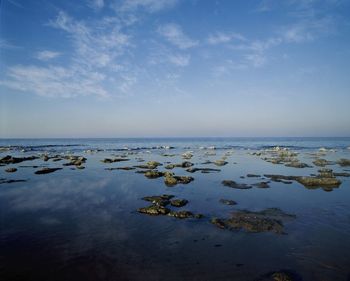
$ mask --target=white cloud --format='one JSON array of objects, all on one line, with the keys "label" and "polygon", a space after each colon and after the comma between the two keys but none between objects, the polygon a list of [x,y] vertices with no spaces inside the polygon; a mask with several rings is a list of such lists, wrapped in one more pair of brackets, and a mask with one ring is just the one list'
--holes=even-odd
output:
[{"label": "white cloud", "polygon": [[59,54],[61,53],[52,51],[46,50],[43,51],[41,51],[36,54],[36,58],[43,61],[47,61],[55,58],[61,55]]},{"label": "white cloud", "polygon": [[123,0],[125,1],[121,4],[120,9],[122,11],[134,11],[141,8],[144,9],[149,12],[156,12],[173,7],[177,4],[178,0]]},{"label": "white cloud", "polygon": [[89,0],[88,5],[93,8],[98,10],[103,8],[105,4],[104,1],[105,0]]},{"label": "white cloud", "polygon": [[170,63],[171,63],[177,66],[183,67],[189,65],[190,60],[190,56],[189,55],[173,54],[171,55],[169,55],[168,59]]},{"label": "white cloud", "polygon": [[168,40],[170,43],[181,49],[187,49],[198,45],[198,42],[192,39],[185,34],[184,33],[179,25],[172,23],[168,24],[166,24],[158,28],[158,33]]},{"label": "white cloud", "polygon": [[233,40],[245,41],[246,39],[241,34],[235,33],[229,33],[217,32],[217,33],[209,35],[208,39],[207,37],[207,42],[212,45],[214,45],[231,42]]}]

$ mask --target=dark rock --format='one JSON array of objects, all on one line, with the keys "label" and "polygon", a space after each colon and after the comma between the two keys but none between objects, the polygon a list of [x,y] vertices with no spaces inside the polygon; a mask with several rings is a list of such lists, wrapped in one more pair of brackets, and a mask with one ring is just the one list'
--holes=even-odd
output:
[{"label": "dark rock", "polygon": [[130,167],[126,166],[127,167],[117,167],[109,168],[105,168],[105,170],[135,170],[135,168],[134,167]]},{"label": "dark rock", "polygon": [[226,205],[236,205],[237,204],[234,200],[224,199],[220,199],[219,202]]},{"label": "dark rock", "polygon": [[15,164],[20,163],[24,161],[30,161],[40,158],[35,156],[25,157],[13,157],[9,155],[6,156],[0,159],[0,163],[5,164]]},{"label": "dark rock", "polygon": [[341,159],[337,161],[337,165],[338,164],[343,167],[345,167],[350,166],[350,159]]},{"label": "dark rock", "polygon": [[19,182],[25,182],[28,180],[21,180],[23,179],[18,180],[14,180],[10,179],[12,180],[2,179],[4,178],[0,179],[0,184],[7,184]]},{"label": "dark rock", "polygon": [[174,176],[174,177],[177,181],[177,183],[183,184],[187,184],[193,181],[194,179],[193,177],[187,176]]},{"label": "dark rock", "polygon": [[161,163],[154,161],[150,161],[146,163],[147,164],[135,166],[133,167],[144,169],[148,169],[152,170],[157,168],[157,167],[162,165]]},{"label": "dark rock", "polygon": [[212,218],[210,222],[219,228],[223,229],[227,227],[226,226],[223,220],[222,220],[218,218]]},{"label": "dark rock", "polygon": [[101,161],[101,162],[106,163],[113,163],[118,162],[129,161],[129,159],[125,158],[116,158],[112,159],[110,158],[106,158],[102,160]]},{"label": "dark rock", "polygon": [[260,188],[270,188],[269,182],[261,182],[253,184],[253,186]]},{"label": "dark rock", "polygon": [[152,179],[161,177],[165,174],[162,172],[160,172],[156,170],[151,170],[147,171],[144,173],[145,177]]},{"label": "dark rock", "polygon": [[327,165],[331,165],[335,163],[324,159],[319,158],[315,160],[314,159],[313,164],[320,167],[325,167]]},{"label": "dark rock", "polygon": [[188,200],[184,199],[174,199],[170,201],[170,204],[175,207],[181,207],[185,206],[188,202]]},{"label": "dark rock", "polygon": [[35,171],[35,174],[46,174],[54,172],[58,170],[60,170],[63,168],[45,168],[47,167],[44,168],[40,170]]},{"label": "dark rock", "polygon": [[8,168],[4,170],[8,173],[12,173],[17,171],[17,168]]},{"label": "dark rock", "polygon": [[153,204],[160,206],[165,206],[169,204],[170,203],[170,199],[174,197],[175,196],[171,195],[163,194],[164,195],[156,196],[147,196],[142,198],[142,200],[148,201],[152,203]]},{"label": "dark rock", "polygon": [[291,162],[290,162],[284,165],[287,167],[300,168],[312,167],[308,165],[308,164],[297,161],[293,161]]},{"label": "dark rock", "polygon": [[189,168],[185,170],[188,172],[193,173],[194,173],[198,171],[201,171],[203,173],[218,172],[222,171],[220,169],[204,168]]},{"label": "dark rock", "polygon": [[222,183],[224,186],[232,187],[230,188],[243,189],[248,189],[252,188],[252,186],[245,184],[239,184],[234,181],[230,180],[223,180]]},{"label": "dark rock", "polygon": [[254,174],[247,174],[247,177],[262,177],[260,175]]}]

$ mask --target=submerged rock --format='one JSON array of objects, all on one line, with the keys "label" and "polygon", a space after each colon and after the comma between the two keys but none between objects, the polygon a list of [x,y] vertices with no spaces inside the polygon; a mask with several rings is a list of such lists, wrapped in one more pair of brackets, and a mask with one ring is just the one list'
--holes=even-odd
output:
[{"label": "submerged rock", "polygon": [[238,203],[233,200],[225,199],[224,199],[220,199],[219,202],[226,205],[235,205]]},{"label": "submerged rock", "polygon": [[17,171],[17,168],[8,168],[4,170],[8,173],[13,173]]},{"label": "submerged rock", "polygon": [[28,180],[18,179],[20,180],[15,180],[11,179],[9,180],[1,178],[0,180],[0,184],[7,184],[21,182],[25,182]]},{"label": "submerged rock", "polygon": [[206,168],[189,168],[185,170],[188,172],[193,173],[194,173],[198,171],[201,171],[203,173],[218,172],[222,171],[220,169]]},{"label": "submerged rock", "polygon": [[254,187],[261,188],[270,188],[269,182],[266,182],[262,181],[264,182],[254,183],[253,185]]},{"label": "submerged rock", "polygon": [[58,170],[60,170],[63,168],[45,168],[47,167],[44,168],[40,170],[35,171],[35,174],[46,174],[54,172]]},{"label": "submerged rock", "polygon": [[283,227],[283,220],[292,219],[296,216],[287,214],[277,208],[270,208],[259,212],[254,212],[245,210],[232,213],[231,217],[227,219],[214,219],[216,220],[211,222],[220,228],[235,229],[242,229],[248,232],[258,233],[261,232],[272,232],[278,234],[284,234]]},{"label": "submerged rock", "polygon": [[193,166],[194,164],[188,161],[185,161],[179,164],[169,164],[164,167],[167,169],[172,169],[176,167],[185,168],[187,168]]},{"label": "submerged rock", "polygon": [[129,159],[125,158],[116,158],[112,159],[110,158],[106,158],[102,160],[101,161],[101,162],[106,163],[113,163],[118,162],[129,161]]},{"label": "submerged rock", "polygon": [[260,175],[254,174],[247,174],[246,176],[251,178],[254,177],[262,177]]},{"label": "submerged rock", "polygon": [[223,180],[222,183],[225,187],[226,186],[233,188],[240,189],[248,189],[252,188],[252,186],[242,183],[236,183],[235,181],[229,180]]},{"label": "submerged rock", "polygon": [[170,201],[170,204],[175,207],[181,207],[185,206],[188,202],[188,200],[184,199],[174,199]]},{"label": "submerged rock", "polygon": [[210,222],[219,228],[223,229],[226,228],[225,222],[222,220],[218,218],[212,218]]},{"label": "submerged rock", "polygon": [[171,210],[163,206],[159,205],[150,205],[150,206],[137,209],[139,210],[137,211],[144,214],[153,215],[165,215],[169,213],[170,211]]},{"label": "submerged rock", "polygon": [[105,168],[105,170],[135,170],[135,168],[134,167],[130,167],[126,166],[124,167],[117,167],[109,168]]}]

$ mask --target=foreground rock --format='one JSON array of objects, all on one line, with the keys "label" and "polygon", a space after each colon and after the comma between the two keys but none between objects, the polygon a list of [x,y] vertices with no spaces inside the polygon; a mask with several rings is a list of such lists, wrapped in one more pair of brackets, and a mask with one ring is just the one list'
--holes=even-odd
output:
[{"label": "foreground rock", "polygon": [[35,174],[45,174],[52,173],[58,170],[60,170],[63,168],[43,168],[43,169],[35,171]]},{"label": "foreground rock", "polygon": [[146,163],[146,164],[134,166],[136,168],[147,169],[152,170],[157,168],[157,167],[162,165],[161,163],[154,161],[150,161]]},{"label": "foreground rock", "polygon": [[142,200],[144,200],[150,202],[155,205],[160,206],[166,206],[170,203],[170,199],[174,197],[174,195],[162,194],[164,195],[156,196],[147,196],[142,198]]},{"label": "foreground rock", "polygon": [[187,176],[177,176],[170,174],[165,174],[164,181],[164,183],[168,186],[175,186],[177,184],[187,184],[193,181],[194,179],[193,177]]},{"label": "foreground rock", "polygon": [[195,216],[192,212],[183,210],[181,211],[171,211],[168,215],[173,217],[181,219],[190,218],[194,218]]},{"label": "foreground rock", "polygon": [[235,181],[229,180],[224,180],[223,179],[222,184],[225,186],[238,189],[248,189],[252,188],[252,186],[242,183],[236,183]]},{"label": "foreground rock", "polygon": [[313,164],[316,166],[321,167],[325,167],[327,165],[333,165],[334,163],[334,162],[326,160],[326,159],[319,158],[315,160],[314,159]]},{"label": "foreground rock", "polygon": [[129,161],[129,159],[125,158],[116,158],[112,159],[110,158],[106,158],[102,160],[101,161],[101,162],[106,163],[113,163],[118,162]]},{"label": "foreground rock", "polygon": [[338,164],[343,167],[345,167],[350,166],[350,159],[341,159],[337,161],[337,165]]},{"label": "foreground rock", "polygon": [[248,232],[256,233],[263,232],[272,232],[278,234],[284,234],[284,228],[283,221],[290,219],[294,219],[296,217],[293,215],[287,214],[277,208],[271,208],[258,212],[254,212],[245,210],[232,213],[231,217],[227,219],[223,219],[215,218],[210,221],[218,227],[224,229],[238,230],[242,229]]}]

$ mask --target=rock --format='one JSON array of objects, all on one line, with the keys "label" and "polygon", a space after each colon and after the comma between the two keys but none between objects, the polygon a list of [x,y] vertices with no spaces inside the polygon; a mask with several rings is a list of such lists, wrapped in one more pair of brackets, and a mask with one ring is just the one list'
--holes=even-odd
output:
[{"label": "rock", "polygon": [[191,159],[193,156],[194,155],[190,152],[186,152],[182,154],[182,158],[185,159]]},{"label": "rock", "polygon": [[165,194],[158,196],[147,196],[142,198],[142,200],[148,201],[152,203],[153,204],[160,206],[165,206],[169,204],[170,203],[170,199],[174,197],[174,195],[170,195]]},{"label": "rock", "polygon": [[133,166],[137,168],[148,169],[152,170],[157,168],[157,167],[162,165],[161,163],[155,161],[151,161],[147,162],[147,163],[143,165]]},{"label": "rock", "polygon": [[194,164],[188,161],[185,161],[180,164],[169,164],[164,167],[167,169],[172,169],[176,167],[185,168],[187,168],[193,166]]},{"label": "rock", "polygon": [[193,177],[187,176],[174,176],[174,177],[177,181],[177,183],[183,184],[187,184],[193,181],[194,179]]},{"label": "rock", "polygon": [[8,173],[12,173],[17,171],[17,168],[8,168],[4,170]]},{"label": "rock", "polygon": [[175,178],[172,176],[165,176],[164,179],[164,183],[168,186],[173,186],[177,184],[177,182],[176,178]]},{"label": "rock", "polygon": [[331,165],[335,163],[330,161],[329,161],[325,159],[317,158],[319,159],[314,160],[313,163],[315,166],[324,167],[327,165]]},{"label": "rock", "polygon": [[291,162],[290,162],[284,165],[287,167],[300,168],[312,167],[308,165],[309,164],[298,162],[300,161],[293,161]]},{"label": "rock", "polygon": [[85,167],[81,165],[77,165],[76,168],[81,170],[84,169],[85,169]]},{"label": "rock", "polygon": [[306,187],[333,187],[331,188],[338,187],[341,183],[341,181],[335,178],[331,178],[313,177],[299,177],[298,176],[297,181]]},{"label": "rock", "polygon": [[343,167],[345,167],[350,166],[350,159],[341,159],[337,161],[337,165],[338,164]]},{"label": "rock", "polygon": [[194,218],[199,219],[203,218],[205,216],[202,214],[196,214],[195,213]]},{"label": "rock", "polygon": [[223,229],[227,227],[226,226],[223,220],[222,220],[218,218],[212,218],[210,222],[219,228]]},{"label": "rock", "polygon": [[198,171],[201,171],[203,173],[218,172],[222,171],[220,169],[204,168],[189,168],[185,170],[188,172],[193,173],[194,173]]},{"label": "rock", "polygon": [[189,218],[193,218],[194,216],[195,215],[192,212],[188,211],[181,210],[183,211],[176,211],[178,212],[173,211],[168,213],[169,216],[172,216],[176,218],[182,219]]},{"label": "rock", "polygon": [[184,199],[174,199],[170,201],[170,204],[175,207],[181,207],[185,206],[188,202],[188,200]]},{"label": "rock", "polygon": [[223,166],[227,164],[228,162],[224,160],[221,159],[219,160],[214,161],[214,164],[218,166]]},{"label": "rock", "polygon": [[144,173],[145,177],[152,179],[161,177],[165,174],[162,172],[160,172],[156,170],[151,170],[147,171]]},{"label": "rock", "polygon": [[300,276],[293,272],[286,270],[282,270],[284,271],[270,272],[266,274],[265,274],[258,279],[256,280],[259,281],[301,281],[302,279]]},{"label": "rock", "polygon": [[247,177],[251,177],[249,178],[254,177],[262,177],[260,175],[254,174],[247,174]]},{"label": "rock", "polygon": [[340,172],[338,173],[334,173],[334,176],[345,177],[350,177],[350,173],[344,172]]},{"label": "rock", "polygon": [[236,205],[237,203],[233,200],[224,199],[220,199],[219,202],[226,205]]},{"label": "rock", "polygon": [[245,184],[239,184],[234,181],[230,180],[223,180],[222,183],[224,186],[232,187],[230,188],[243,189],[248,189],[252,188],[252,186]]},{"label": "rock", "polygon": [[118,162],[129,161],[129,159],[125,158],[116,158],[112,159],[108,158],[104,158],[106,159],[101,160],[101,162],[106,163],[113,163]]},{"label": "rock", "polygon": [[35,174],[46,174],[54,172],[58,170],[60,170],[63,168],[45,168],[47,167],[44,168],[40,170],[35,171]]},{"label": "rock", "polygon": [[20,163],[24,161],[30,161],[40,158],[35,156],[25,157],[13,157],[9,155],[6,156],[0,159],[0,163],[3,164],[15,164]]},{"label": "rock", "polygon": [[289,219],[294,219],[296,216],[287,214],[277,208],[269,208],[259,212],[255,212],[247,211],[246,210],[234,212],[231,217],[225,221],[226,227],[236,229],[243,229],[248,232],[252,232],[256,233],[261,232],[272,232],[278,234],[284,234],[282,220]]},{"label": "rock", "polygon": [[17,180],[11,180],[13,179],[9,180],[1,178],[0,180],[0,184],[7,184],[21,182],[25,182],[28,180],[21,180],[23,179]]},{"label": "rock", "polygon": [[269,182],[261,182],[253,184],[253,186],[260,188],[270,188]]},{"label": "rock", "polygon": [[105,170],[135,170],[135,168],[134,167],[130,167],[126,166],[127,167],[119,167],[109,168],[105,168]]},{"label": "rock", "polygon": [[170,211],[171,210],[163,206],[157,205],[150,205],[150,206],[137,209],[139,210],[137,211],[144,214],[153,215],[165,215],[169,213]]}]

